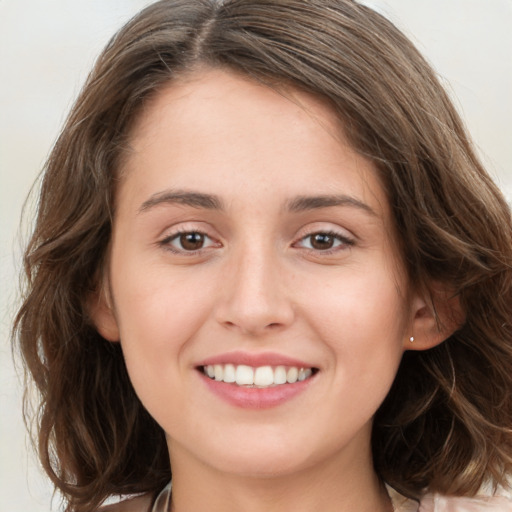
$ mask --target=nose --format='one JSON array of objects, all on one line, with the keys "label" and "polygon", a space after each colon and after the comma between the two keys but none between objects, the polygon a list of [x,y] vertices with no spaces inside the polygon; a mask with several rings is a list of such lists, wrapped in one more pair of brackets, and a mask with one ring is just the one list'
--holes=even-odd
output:
[{"label": "nose", "polygon": [[223,288],[216,312],[217,321],[227,328],[238,330],[243,333],[254,336],[263,335],[268,332],[284,328],[292,323],[294,318],[294,310],[292,301],[285,282],[286,271],[279,264],[278,257],[270,251],[249,250],[243,251],[229,262],[226,269],[226,277],[223,281]]}]

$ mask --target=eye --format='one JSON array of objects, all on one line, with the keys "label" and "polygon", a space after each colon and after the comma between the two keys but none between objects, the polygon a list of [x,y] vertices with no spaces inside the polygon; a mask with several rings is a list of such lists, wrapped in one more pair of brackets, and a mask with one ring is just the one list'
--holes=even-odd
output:
[{"label": "eye", "polygon": [[161,244],[167,247],[174,252],[194,252],[216,245],[216,244],[207,234],[197,231],[184,231],[172,235],[162,240]]},{"label": "eye", "polygon": [[299,240],[296,245],[315,251],[328,251],[347,246],[353,245],[353,240],[334,232],[317,232],[308,235]]}]

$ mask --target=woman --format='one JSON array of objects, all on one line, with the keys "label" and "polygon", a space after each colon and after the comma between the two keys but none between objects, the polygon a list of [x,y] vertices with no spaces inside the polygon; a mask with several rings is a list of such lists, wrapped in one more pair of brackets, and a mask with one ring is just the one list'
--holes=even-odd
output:
[{"label": "woman", "polygon": [[[112,507],[116,510],[380,510],[463,510],[510,510],[511,501],[500,494],[511,466],[511,229],[509,207],[476,158],[458,116],[429,66],[398,30],[378,14],[351,1],[164,1],[149,6],[116,35],[99,59],[46,165],[37,224],[25,258],[29,285],[15,325],[25,361],[41,393],[40,452],[45,469],[68,500],[68,511],[95,510],[109,495],[142,494]],[[474,497],[485,483],[497,494],[491,501]]]}]

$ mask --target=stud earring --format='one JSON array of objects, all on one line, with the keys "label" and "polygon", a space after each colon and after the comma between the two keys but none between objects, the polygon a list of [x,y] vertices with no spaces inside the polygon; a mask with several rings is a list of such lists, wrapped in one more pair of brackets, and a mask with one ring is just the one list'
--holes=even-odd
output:
[{"label": "stud earring", "polygon": [[409,339],[409,340],[412,344],[414,341],[414,336],[411,336]]}]

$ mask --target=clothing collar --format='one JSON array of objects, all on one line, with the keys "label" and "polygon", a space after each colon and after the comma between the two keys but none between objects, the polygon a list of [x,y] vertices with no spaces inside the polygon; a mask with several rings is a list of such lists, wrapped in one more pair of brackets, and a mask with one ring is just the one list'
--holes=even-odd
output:
[{"label": "clothing collar", "polygon": [[[392,502],[395,512],[418,512],[419,508],[418,502],[406,498],[400,494],[390,486],[386,485],[386,488]],[[172,486],[170,481],[169,483],[161,492],[157,498],[151,512],[169,512],[170,507],[171,490]]]}]

